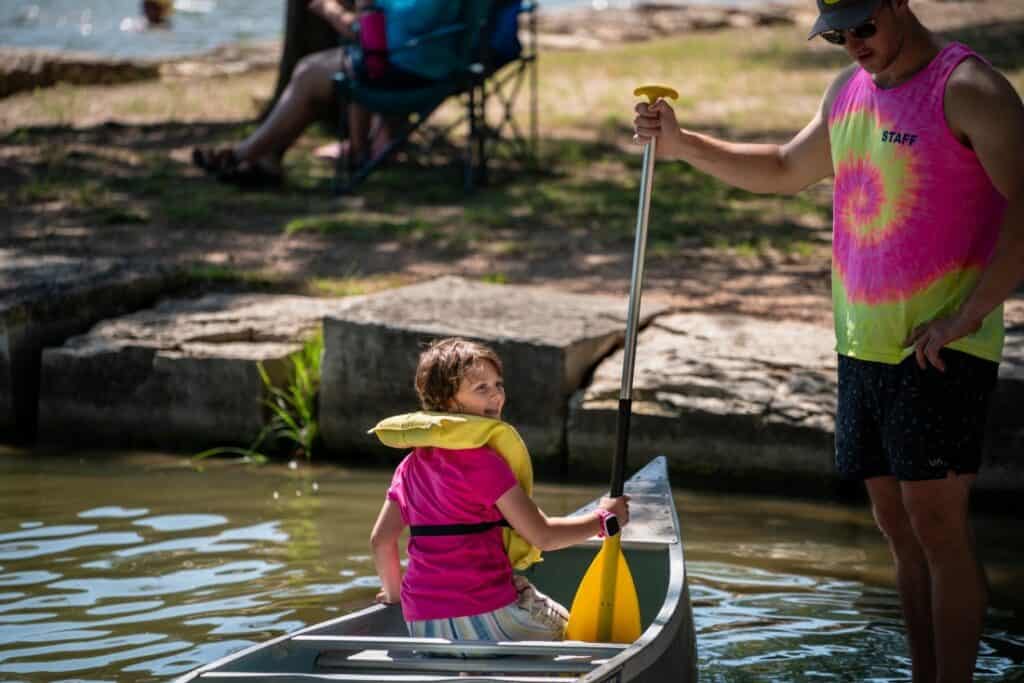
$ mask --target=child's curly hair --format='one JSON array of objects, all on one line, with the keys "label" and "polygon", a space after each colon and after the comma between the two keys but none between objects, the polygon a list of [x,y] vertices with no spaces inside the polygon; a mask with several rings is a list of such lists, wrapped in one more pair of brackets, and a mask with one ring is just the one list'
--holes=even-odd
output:
[{"label": "child's curly hair", "polygon": [[503,367],[500,359],[495,351],[486,345],[460,338],[436,339],[420,355],[415,377],[415,386],[423,409],[431,411],[449,411],[451,403],[467,370],[482,360],[493,364],[499,376],[503,375]]}]

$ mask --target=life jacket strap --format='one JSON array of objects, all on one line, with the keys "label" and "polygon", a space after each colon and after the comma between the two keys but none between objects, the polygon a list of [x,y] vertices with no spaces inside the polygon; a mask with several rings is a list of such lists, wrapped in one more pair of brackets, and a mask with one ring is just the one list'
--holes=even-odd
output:
[{"label": "life jacket strap", "polygon": [[511,526],[505,518],[497,521],[469,524],[429,525],[410,525],[410,536],[442,536],[475,534],[485,532],[497,527],[509,527]]}]

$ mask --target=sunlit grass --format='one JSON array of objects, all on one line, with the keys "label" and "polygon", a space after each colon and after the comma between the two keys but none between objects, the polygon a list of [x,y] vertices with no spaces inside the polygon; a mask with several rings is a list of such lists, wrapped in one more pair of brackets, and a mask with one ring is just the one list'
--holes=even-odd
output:
[{"label": "sunlit grass", "polygon": [[242,285],[250,289],[268,289],[281,287],[284,278],[269,271],[261,270],[241,269],[229,266],[205,263],[192,264],[185,268],[185,276],[190,282],[202,285],[222,285],[227,284]]}]

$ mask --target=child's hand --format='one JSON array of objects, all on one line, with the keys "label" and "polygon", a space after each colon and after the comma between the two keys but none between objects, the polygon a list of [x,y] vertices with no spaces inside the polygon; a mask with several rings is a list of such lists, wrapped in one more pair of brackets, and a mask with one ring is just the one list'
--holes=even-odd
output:
[{"label": "child's hand", "polygon": [[375,602],[388,605],[399,604],[399,598],[394,596],[389,596],[386,591],[382,590],[376,594],[375,598]]},{"label": "child's hand", "polygon": [[602,497],[598,507],[607,510],[615,515],[621,528],[627,525],[629,520],[629,503],[630,497],[626,495],[614,498],[606,497]]}]

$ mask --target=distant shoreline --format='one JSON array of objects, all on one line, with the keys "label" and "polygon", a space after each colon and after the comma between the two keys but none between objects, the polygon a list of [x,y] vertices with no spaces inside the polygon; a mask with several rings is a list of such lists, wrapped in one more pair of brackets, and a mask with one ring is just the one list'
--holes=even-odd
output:
[{"label": "distant shoreline", "polygon": [[[110,56],[92,52],[0,46],[0,97],[59,83],[98,85],[157,79],[169,80],[227,75],[278,67],[281,39],[257,41],[237,41],[190,54],[136,57]],[[719,5],[690,5],[651,2],[636,5],[629,9],[568,6],[538,12],[538,47],[543,50],[599,50],[610,44],[642,41],[690,32],[735,27],[749,28],[777,24],[790,24],[801,19],[795,5],[760,3],[757,8]]]},{"label": "distant shoreline", "polygon": [[[237,28],[234,34],[217,35],[225,30],[220,15],[175,12],[169,29],[122,30],[126,22],[134,26],[139,17],[121,17],[122,11],[109,11],[94,18],[86,33],[58,14],[29,19],[28,10],[0,25],[0,45],[1,49],[35,50],[101,59],[164,61],[195,58],[211,51],[237,45],[258,44],[280,40],[283,33],[283,15],[268,19],[272,13],[255,2],[254,16],[260,20],[247,35]],[[684,3],[674,0],[593,0],[552,5],[539,0],[540,17],[576,16],[583,14],[604,25],[609,24],[611,16],[657,12],[715,12],[764,13],[780,7],[797,8],[804,0],[693,0]],[[46,15],[46,0],[40,0],[43,10]],[[59,29],[53,23],[65,26]],[[603,2],[604,8],[595,7]]]}]

